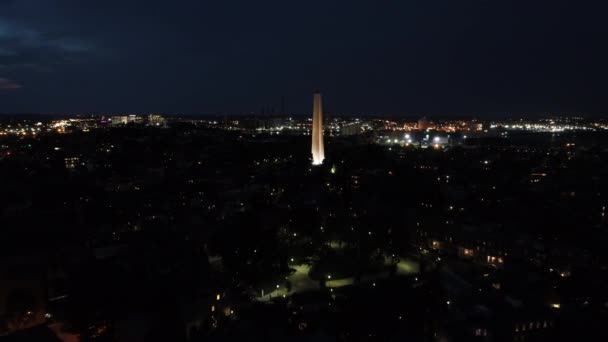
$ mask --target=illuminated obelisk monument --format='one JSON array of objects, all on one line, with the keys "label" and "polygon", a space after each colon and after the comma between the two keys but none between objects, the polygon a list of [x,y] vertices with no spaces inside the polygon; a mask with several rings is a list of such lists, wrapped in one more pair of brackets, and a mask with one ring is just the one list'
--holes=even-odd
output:
[{"label": "illuminated obelisk monument", "polygon": [[323,132],[323,121],[322,100],[321,93],[317,91],[314,94],[313,112],[312,135],[312,165],[321,165],[325,157],[324,153]]}]

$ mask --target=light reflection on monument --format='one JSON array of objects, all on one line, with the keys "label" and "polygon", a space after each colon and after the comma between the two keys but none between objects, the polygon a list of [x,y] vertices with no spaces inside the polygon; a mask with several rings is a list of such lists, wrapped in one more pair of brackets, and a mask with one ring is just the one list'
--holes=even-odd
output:
[{"label": "light reflection on monument", "polygon": [[321,93],[317,91],[314,94],[313,112],[312,135],[312,159],[313,157],[312,165],[321,165],[325,157],[324,153],[323,132],[323,123],[322,100]]}]

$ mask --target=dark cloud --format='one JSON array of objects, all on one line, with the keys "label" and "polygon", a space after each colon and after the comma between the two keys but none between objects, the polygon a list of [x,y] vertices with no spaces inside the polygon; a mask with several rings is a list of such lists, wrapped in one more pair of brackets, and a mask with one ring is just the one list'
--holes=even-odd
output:
[{"label": "dark cloud", "polygon": [[38,67],[52,67],[53,65],[62,64],[72,60],[76,56],[81,55],[93,49],[92,45],[81,41],[77,38],[46,33],[32,28],[23,26],[0,18],[0,66],[5,68],[17,67],[21,67],[25,65],[30,65]]}]

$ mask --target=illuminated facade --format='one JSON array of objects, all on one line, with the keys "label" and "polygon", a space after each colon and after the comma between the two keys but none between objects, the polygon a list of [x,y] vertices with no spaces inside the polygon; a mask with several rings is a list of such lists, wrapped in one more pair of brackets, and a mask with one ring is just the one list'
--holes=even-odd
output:
[{"label": "illuminated facade", "polygon": [[80,158],[78,157],[70,157],[64,159],[66,169],[76,169],[80,162]]},{"label": "illuminated facade", "polygon": [[420,130],[425,130],[429,128],[430,126],[429,120],[425,117],[419,118],[417,128]]},{"label": "illuminated facade", "polygon": [[323,121],[322,104],[322,100],[320,92],[315,92],[314,95],[313,112],[312,135],[312,151],[313,165],[321,165],[325,157],[324,153],[323,134]]},{"label": "illuminated facade", "polygon": [[155,126],[165,126],[166,121],[164,117],[160,115],[156,114],[150,114],[148,117],[148,125]]}]

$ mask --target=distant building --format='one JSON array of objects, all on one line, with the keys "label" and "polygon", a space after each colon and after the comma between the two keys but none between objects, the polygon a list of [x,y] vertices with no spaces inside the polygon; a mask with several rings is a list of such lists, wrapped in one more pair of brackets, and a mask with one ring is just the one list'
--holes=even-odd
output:
[{"label": "distant building", "polygon": [[68,157],[64,159],[66,169],[72,170],[77,168],[80,163],[80,158],[78,157]]},{"label": "distant building", "polygon": [[428,119],[425,117],[419,118],[417,128],[420,130],[425,130],[429,128],[430,127],[430,123]]},{"label": "distant building", "polygon": [[474,120],[470,122],[469,121],[468,125],[467,125],[470,130],[475,131],[479,131],[483,130],[483,124]]},{"label": "distant building", "polygon": [[322,99],[320,92],[314,92],[313,114],[312,135],[312,149],[313,165],[322,165],[324,158],[323,129]]},{"label": "distant building", "polygon": [[340,130],[340,134],[344,136],[348,136],[355,135],[359,134],[361,130],[361,126],[360,123],[354,122],[356,123],[348,123],[341,126]]},{"label": "distant building", "polygon": [[124,125],[128,123],[128,116],[112,116],[110,119],[111,125],[116,126],[120,125]]},{"label": "distant building", "polygon": [[113,126],[117,126],[124,125],[131,123],[142,123],[143,121],[143,117],[136,115],[124,115],[120,116],[112,116],[111,119],[111,123]]},{"label": "distant building", "polygon": [[163,116],[156,114],[150,114],[148,117],[148,125],[153,126],[157,126],[164,127],[166,124],[166,120]]}]

